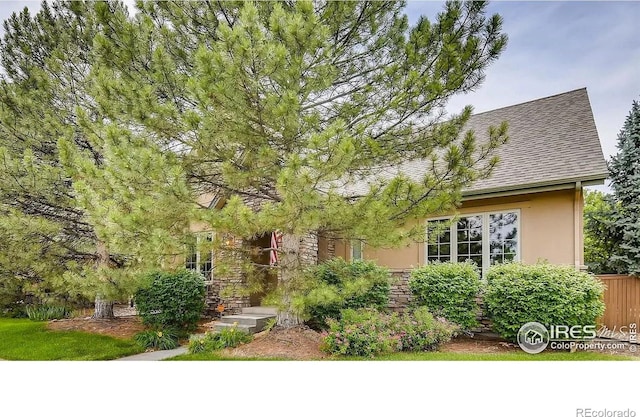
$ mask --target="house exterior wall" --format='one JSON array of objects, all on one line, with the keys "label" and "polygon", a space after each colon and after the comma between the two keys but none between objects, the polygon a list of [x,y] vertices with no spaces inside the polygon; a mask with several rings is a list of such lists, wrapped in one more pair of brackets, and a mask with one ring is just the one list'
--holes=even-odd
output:
[{"label": "house exterior wall", "polygon": [[[580,188],[506,197],[470,200],[464,202],[458,212],[463,215],[512,210],[519,210],[520,214],[520,261],[532,265],[538,261],[547,261],[553,264],[567,264],[579,267],[584,264],[582,222],[583,196]],[[364,259],[371,260],[382,266],[397,270],[413,268],[425,264],[425,244],[421,242],[414,242],[399,248],[381,249],[364,248]],[[333,241],[335,255],[348,260],[352,257],[349,243],[343,240]],[[319,243],[320,247],[327,246],[322,237]]]}]

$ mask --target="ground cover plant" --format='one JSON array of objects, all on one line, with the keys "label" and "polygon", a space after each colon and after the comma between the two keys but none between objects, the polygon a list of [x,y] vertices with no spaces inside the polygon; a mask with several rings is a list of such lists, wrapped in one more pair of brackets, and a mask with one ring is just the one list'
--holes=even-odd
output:
[{"label": "ground cover plant", "polygon": [[60,319],[69,317],[71,315],[71,311],[64,306],[52,305],[48,305],[29,305],[25,307],[25,312],[28,318],[34,321],[46,321],[56,319]]},{"label": "ground cover plant", "polygon": [[146,349],[151,349],[168,350],[177,348],[179,346],[178,335],[174,330],[167,330],[163,331],[159,330],[148,330],[136,334],[133,339],[141,346]]},{"label": "ground cover plant", "polygon": [[239,330],[235,325],[230,328],[224,328],[217,332],[209,332],[204,335],[195,335],[190,338],[189,345],[189,352],[193,354],[198,353],[210,353],[222,349],[230,347],[236,347],[242,344],[249,343],[254,337],[250,334]]}]

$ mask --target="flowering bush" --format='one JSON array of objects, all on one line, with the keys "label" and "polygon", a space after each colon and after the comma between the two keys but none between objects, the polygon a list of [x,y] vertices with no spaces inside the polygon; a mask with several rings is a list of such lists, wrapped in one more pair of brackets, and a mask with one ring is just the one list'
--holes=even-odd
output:
[{"label": "flowering bush", "polygon": [[323,343],[322,349],[332,354],[351,356],[373,356],[394,351],[397,347],[397,340],[394,336],[394,331],[398,317],[394,314],[385,314],[373,309],[366,309],[352,310],[342,310],[341,319],[328,319],[329,329]]},{"label": "flowering bush", "polygon": [[435,318],[426,307],[419,307],[410,314],[402,315],[398,325],[399,343],[399,350],[406,351],[424,351],[435,350],[438,346],[451,340],[452,337],[460,327],[449,322],[443,318]]},{"label": "flowering bush", "polygon": [[459,326],[450,323],[442,318],[434,318],[426,307],[421,307],[412,312],[401,315],[380,312],[372,309],[342,310],[341,319],[328,319],[329,331],[325,333],[322,349],[332,354],[351,356],[360,356],[373,357],[377,355],[398,351],[419,351],[434,350],[441,344],[449,341]]}]

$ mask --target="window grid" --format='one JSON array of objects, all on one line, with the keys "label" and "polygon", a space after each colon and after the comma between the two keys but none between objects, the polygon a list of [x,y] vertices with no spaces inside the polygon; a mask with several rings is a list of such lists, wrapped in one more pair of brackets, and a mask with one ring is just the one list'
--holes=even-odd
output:
[{"label": "window grid", "polygon": [[[438,261],[448,261],[451,257],[451,232],[450,228],[446,228],[436,236],[433,242],[427,242],[427,262]],[[435,231],[441,225],[447,222],[447,220],[436,220],[429,223],[435,223],[434,227],[427,233]]]},{"label": "window grid", "polygon": [[204,233],[198,233],[193,236],[192,237],[187,245],[187,256],[185,262],[185,268],[200,273],[206,282],[212,280],[213,264],[213,250],[202,252],[201,250],[201,246],[204,242],[209,245],[213,240],[213,232],[206,232]]},{"label": "window grid", "polygon": [[[428,220],[427,225],[426,262],[431,262],[436,260],[445,261],[463,261],[469,258],[480,267],[483,276],[489,266],[497,263],[520,260],[520,209],[472,214],[459,218],[458,222],[453,223],[447,231],[439,236],[434,240],[429,240],[429,232],[435,229],[435,225],[448,221],[452,218],[444,218]],[[450,239],[450,254],[441,254],[440,247],[442,236],[446,234]]]}]

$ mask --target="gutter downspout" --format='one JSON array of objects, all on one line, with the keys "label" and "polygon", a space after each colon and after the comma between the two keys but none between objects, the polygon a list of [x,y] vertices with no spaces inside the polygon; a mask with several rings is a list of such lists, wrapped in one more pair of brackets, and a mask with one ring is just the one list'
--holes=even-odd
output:
[{"label": "gutter downspout", "polygon": [[574,204],[574,265],[577,270],[583,270],[585,269],[582,258],[583,258],[584,245],[583,238],[583,199],[582,197],[583,189],[581,180],[575,183]]}]

